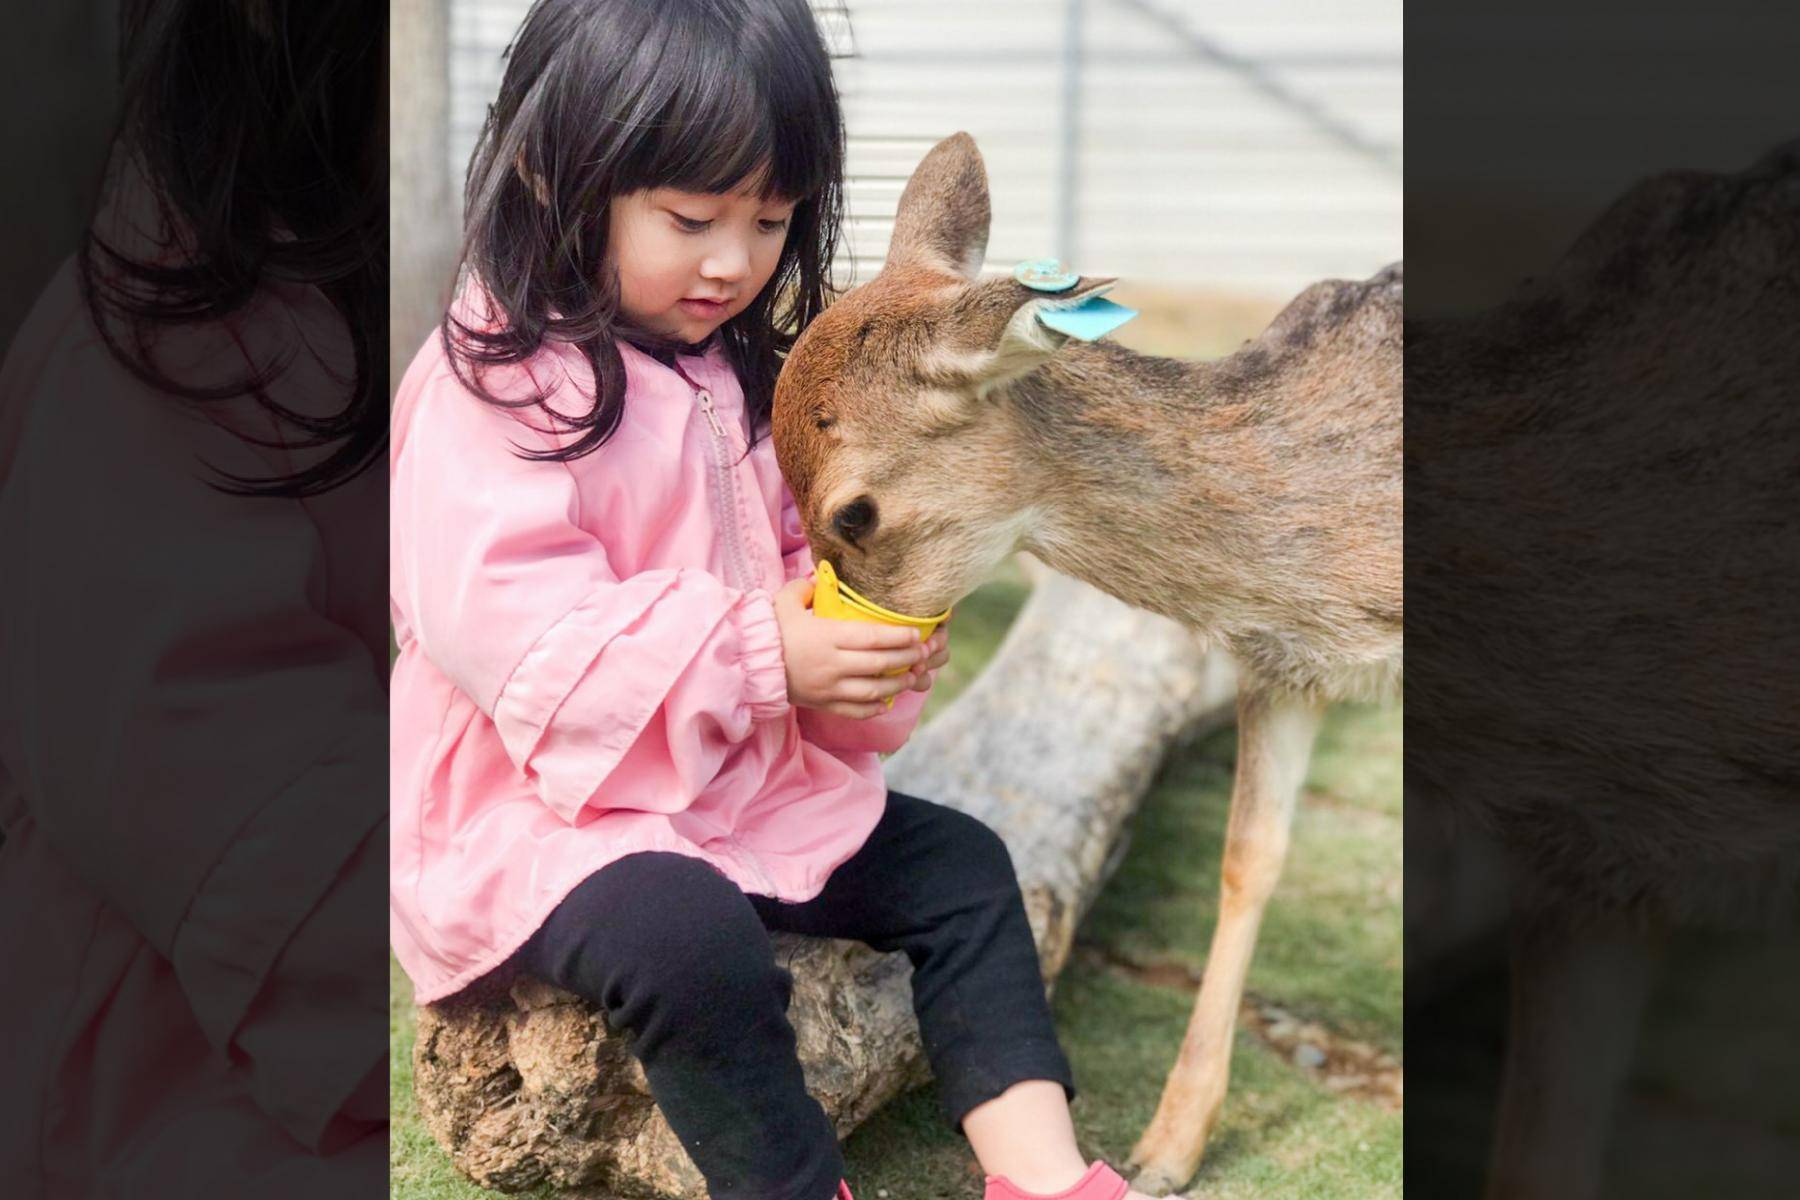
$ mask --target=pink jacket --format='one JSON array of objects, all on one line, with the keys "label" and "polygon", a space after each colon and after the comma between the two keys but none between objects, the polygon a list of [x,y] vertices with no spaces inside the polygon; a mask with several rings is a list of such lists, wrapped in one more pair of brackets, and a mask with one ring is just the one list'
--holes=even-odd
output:
[{"label": "pink jacket", "polygon": [[[387,1047],[375,1018],[386,995],[382,928],[368,919],[385,878],[386,630],[378,602],[386,549],[376,521],[384,481],[373,471],[310,499],[244,499],[214,489],[215,472],[258,478],[308,465],[317,453],[247,442],[223,426],[237,423],[270,440],[281,436],[252,398],[208,403],[209,421],[135,377],[108,352],[82,301],[73,262],[65,262],[18,331],[0,374],[0,766],[0,960],[15,985],[0,987],[10,1119],[0,1122],[0,1191],[19,1199],[183,1194],[283,1200],[357,1194],[386,1180],[388,1128],[344,1120],[347,1096],[387,1074]],[[229,381],[254,364],[285,363],[271,397],[314,418],[341,409],[350,354],[339,317],[315,288],[271,284],[228,322],[171,327],[156,338],[157,357],[191,384]]]},{"label": "pink jacket", "polygon": [[[391,942],[422,1003],[449,995],[505,960],[579,881],[634,851],[668,851],[704,859],[747,892],[796,901],[817,896],[833,869],[861,847],[886,805],[879,753],[898,749],[916,724],[925,694],[904,691],[888,712],[863,722],[790,706],[772,592],[813,565],[767,437],[744,459],[747,428],[741,388],[720,350],[679,361],[697,388],[647,354],[622,343],[629,386],[621,425],[602,449],[568,463],[528,461],[514,450],[551,448],[541,412],[501,409],[470,394],[454,376],[435,335],[416,357],[397,390],[391,457],[391,612],[398,648],[391,684]],[[577,350],[558,345],[506,377],[489,375],[488,389],[509,396],[526,374],[549,385],[558,410],[584,411],[592,377]]]}]

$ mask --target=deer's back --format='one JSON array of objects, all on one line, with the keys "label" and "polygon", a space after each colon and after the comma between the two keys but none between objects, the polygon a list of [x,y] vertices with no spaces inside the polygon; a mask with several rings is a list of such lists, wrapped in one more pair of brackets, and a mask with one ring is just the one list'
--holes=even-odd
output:
[{"label": "deer's back", "polygon": [[1422,733],[1408,758],[1409,789],[1474,806],[1528,864],[1544,901],[1694,915],[1753,911],[1790,902],[1800,873],[1800,680],[1800,625],[1791,616],[1800,552],[1792,533],[1800,428],[1792,385],[1800,372],[1800,147],[1741,177],[1667,176],[1639,186],[1593,228],[1549,277],[1497,311],[1455,322],[1419,323],[1408,330],[1409,486],[1413,502],[1415,634],[1427,649],[1413,676],[1407,723]]},{"label": "deer's back", "polygon": [[1334,697],[1392,695],[1400,681],[1403,617],[1401,275],[1398,265],[1365,282],[1329,281],[1312,286],[1292,302],[1264,333],[1224,360],[1164,367],[1153,385],[1160,416],[1145,432],[1165,473],[1159,500],[1169,524],[1169,570],[1181,597],[1169,614],[1229,644],[1243,665],[1270,684]]}]

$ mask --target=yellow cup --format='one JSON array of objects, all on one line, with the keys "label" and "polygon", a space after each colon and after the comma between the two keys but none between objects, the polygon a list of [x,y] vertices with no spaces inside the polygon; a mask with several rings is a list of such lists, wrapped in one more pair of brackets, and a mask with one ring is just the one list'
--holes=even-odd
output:
[{"label": "yellow cup", "polygon": [[[816,566],[812,609],[819,616],[834,619],[866,621],[919,629],[920,641],[927,640],[940,624],[951,616],[953,610],[949,609],[933,617],[919,618],[893,612],[869,601],[841,582],[829,561],[820,561]],[[899,668],[884,673],[888,675],[904,674],[908,668]],[[894,698],[890,697],[886,703],[891,707]]]}]

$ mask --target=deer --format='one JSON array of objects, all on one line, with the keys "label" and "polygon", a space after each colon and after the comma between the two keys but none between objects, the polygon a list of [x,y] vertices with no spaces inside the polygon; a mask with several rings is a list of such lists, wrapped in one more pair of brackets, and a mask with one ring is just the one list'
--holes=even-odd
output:
[{"label": "deer", "polygon": [[831,561],[842,583],[895,612],[921,614],[949,609],[1016,549],[1128,603],[1175,619],[1238,662],[1237,757],[1221,872],[1219,916],[1190,1022],[1155,1113],[1130,1155],[1137,1188],[1163,1195],[1193,1178],[1225,1099],[1236,1018],[1263,914],[1282,871],[1294,809],[1324,707],[1336,700],[1393,698],[1402,684],[1402,268],[1396,263],[1363,282],[1325,281],[1307,288],[1257,337],[1216,362],[1162,358],[1065,336],[1036,318],[1106,292],[1117,280],[1084,276],[1054,295],[1005,277],[980,277],[992,217],[985,165],[972,137],[959,132],[931,148],[903,188],[886,261],[876,278],[836,299],[797,339],[776,382],[771,434],[815,561]]},{"label": "deer", "polygon": [[[1685,929],[1769,933],[1792,925],[1800,898],[1800,680],[1800,624],[1793,620],[1795,463],[1800,461],[1800,341],[1800,140],[1789,141],[1736,172],[1658,171],[1630,184],[1562,252],[1490,307],[1409,318],[1406,357],[1415,645],[1424,647],[1408,689],[1406,803],[1444,810],[1493,837],[1508,859],[1509,1013],[1486,1185],[1489,1199],[1582,1200],[1601,1193],[1613,1127],[1665,941]],[[1698,1119],[1683,1126],[1684,1137],[1709,1132]],[[1721,1152],[1695,1135],[1691,1153]],[[1708,1029],[1708,1054],[1725,1049]]]}]

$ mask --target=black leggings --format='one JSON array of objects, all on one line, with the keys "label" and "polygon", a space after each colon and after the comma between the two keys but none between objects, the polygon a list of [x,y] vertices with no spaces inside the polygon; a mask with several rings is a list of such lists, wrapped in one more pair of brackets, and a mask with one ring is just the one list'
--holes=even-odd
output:
[{"label": "black leggings", "polygon": [[859,940],[880,951],[904,950],[913,965],[913,1003],[946,1114],[958,1129],[966,1112],[1024,1080],[1054,1080],[1075,1097],[1072,1073],[1056,1037],[1016,876],[1004,842],[980,820],[944,806],[890,791],[884,815],[861,850],[834,871],[819,897],[797,905],[747,894],[700,859],[664,852],[634,853],[598,871],[576,887],[518,953],[519,966],[595,1003],[613,1030],[626,1031],[659,1107],[718,1200],[832,1200],[844,1170],[837,1137],[821,1106],[807,1093],[786,1011],[794,979],[774,959],[769,930]]}]

